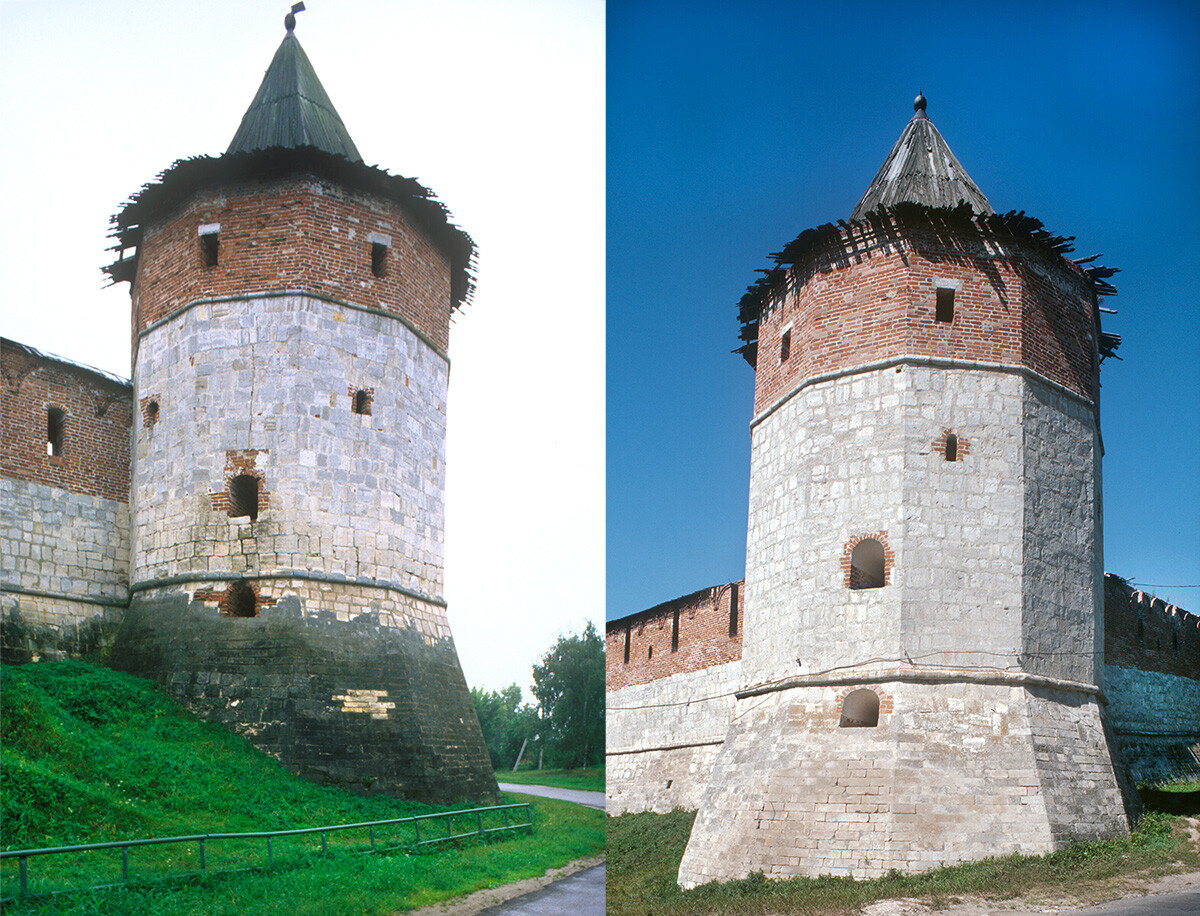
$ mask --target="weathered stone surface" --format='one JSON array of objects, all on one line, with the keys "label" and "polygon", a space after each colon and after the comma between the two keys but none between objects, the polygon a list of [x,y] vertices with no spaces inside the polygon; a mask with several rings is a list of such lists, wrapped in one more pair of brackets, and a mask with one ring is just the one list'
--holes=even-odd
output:
[{"label": "weathered stone surface", "polygon": [[[221,615],[211,602],[190,600],[185,591],[158,589],[136,593],[112,653],[112,666],[156,681],[201,717],[226,724],[302,777],[360,792],[378,792],[430,802],[493,798],[499,793],[451,638],[423,633],[416,625],[391,626],[380,619],[395,610],[380,610],[363,601],[361,613],[349,618],[334,611],[319,593],[303,600],[294,596],[308,587],[306,582],[278,582],[273,585],[283,597],[251,619]],[[388,605],[388,595],[377,589],[375,604]],[[327,594],[337,596],[339,585]]]}]

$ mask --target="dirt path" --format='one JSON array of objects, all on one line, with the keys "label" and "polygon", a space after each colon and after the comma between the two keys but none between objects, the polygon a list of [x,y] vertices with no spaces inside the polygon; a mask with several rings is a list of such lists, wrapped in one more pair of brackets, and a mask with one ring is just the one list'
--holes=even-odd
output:
[{"label": "dirt path", "polygon": [[926,916],[931,913],[940,916],[1064,916],[1078,910],[1112,900],[1162,894],[1191,889],[1200,889],[1200,872],[1189,872],[1151,879],[1124,878],[1102,888],[1080,889],[1080,893],[1068,899],[1043,896],[999,901],[972,899],[963,899],[941,909],[935,909],[922,901],[900,899],[883,901],[864,907],[861,916]]}]

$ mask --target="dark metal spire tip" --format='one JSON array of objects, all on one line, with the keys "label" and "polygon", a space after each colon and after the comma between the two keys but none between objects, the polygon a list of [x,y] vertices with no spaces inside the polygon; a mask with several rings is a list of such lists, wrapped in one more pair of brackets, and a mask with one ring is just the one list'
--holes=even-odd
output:
[{"label": "dark metal spire tip", "polygon": [[285,17],[285,29],[289,32],[293,32],[296,25],[296,21],[295,14],[305,10],[304,2],[298,2],[292,5],[291,10]]},{"label": "dark metal spire tip", "polygon": [[927,105],[927,101],[919,88],[918,94],[914,100],[913,104],[915,112],[924,112]]}]

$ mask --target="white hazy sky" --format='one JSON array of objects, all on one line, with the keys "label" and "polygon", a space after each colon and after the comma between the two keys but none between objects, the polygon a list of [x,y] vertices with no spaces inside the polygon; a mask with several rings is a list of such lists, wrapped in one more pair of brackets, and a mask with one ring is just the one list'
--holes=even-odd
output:
[{"label": "white hazy sky", "polygon": [[[451,625],[468,684],[488,689],[531,684],[531,667],[559,636],[601,621],[604,601],[604,190],[605,8],[603,0],[307,0],[295,31],[366,162],[418,180],[438,195],[479,246],[478,292],[452,327],[448,457],[446,589]],[[0,0],[0,334],[73,360],[129,377],[129,286],[103,288],[109,218],[127,198],[178,158],[224,152],[282,37],[289,0],[105,0]]]}]

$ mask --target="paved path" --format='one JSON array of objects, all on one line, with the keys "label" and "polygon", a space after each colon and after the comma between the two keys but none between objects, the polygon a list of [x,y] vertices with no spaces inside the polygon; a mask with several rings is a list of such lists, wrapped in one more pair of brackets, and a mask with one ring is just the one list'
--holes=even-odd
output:
[{"label": "paved path", "polygon": [[603,810],[605,809],[605,792],[576,790],[534,785],[515,784],[500,782],[498,787],[503,791],[514,792],[572,802]]},{"label": "paved path", "polygon": [[1070,911],[1062,916],[1195,916],[1200,913],[1200,890],[1191,889],[1184,891],[1147,897],[1127,898],[1090,908]]},{"label": "paved path", "polygon": [[605,916],[605,888],[606,866],[602,864],[577,873],[534,892],[518,897],[482,911],[476,916],[561,916],[566,913],[575,916]]}]

